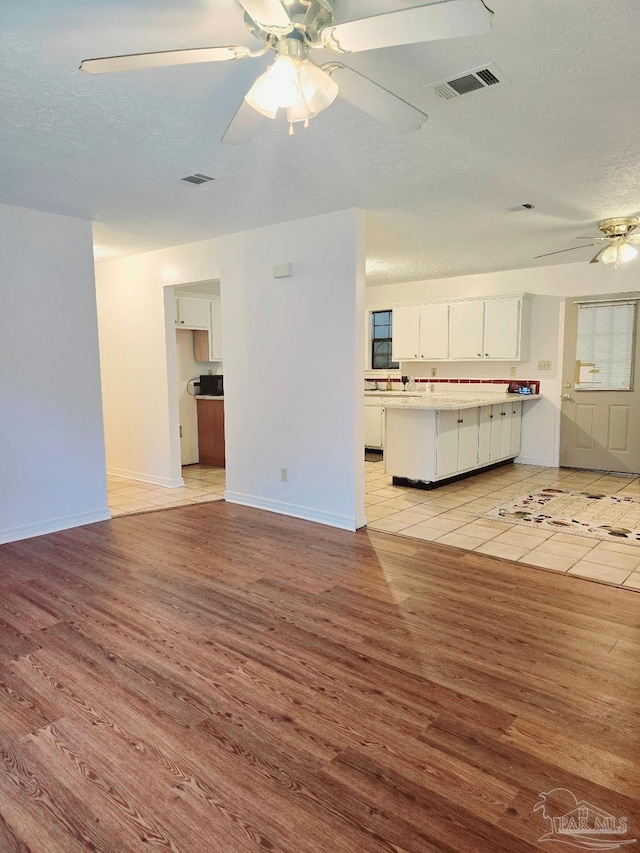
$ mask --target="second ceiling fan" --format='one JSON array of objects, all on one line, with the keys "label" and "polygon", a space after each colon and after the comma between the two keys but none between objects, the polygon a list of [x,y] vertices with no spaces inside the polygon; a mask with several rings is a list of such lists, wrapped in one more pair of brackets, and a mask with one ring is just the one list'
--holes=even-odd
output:
[{"label": "second ceiling fan", "polygon": [[221,140],[233,144],[249,141],[254,136],[263,117],[275,118],[281,109],[285,111],[292,133],[294,123],[301,122],[308,127],[309,120],[328,107],[338,95],[401,133],[419,129],[427,118],[426,114],[390,91],[345,65],[338,59],[320,66],[311,60],[310,53],[314,48],[326,48],[340,55],[382,48],[487,33],[491,28],[493,14],[482,0],[443,0],[340,24],[334,24],[334,0],[292,0],[285,5],[281,0],[240,0],[246,26],[263,44],[255,52],[244,46],[228,46],[197,48],[88,59],[81,62],[81,70],[95,74],[188,64],[247,59],[274,51],[276,60],[253,84]]}]

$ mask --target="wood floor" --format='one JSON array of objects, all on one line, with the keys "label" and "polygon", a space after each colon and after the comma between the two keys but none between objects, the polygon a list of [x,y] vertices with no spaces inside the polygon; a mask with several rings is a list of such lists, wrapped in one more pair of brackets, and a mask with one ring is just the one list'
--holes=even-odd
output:
[{"label": "wood floor", "polygon": [[534,806],[542,793],[560,787],[614,815],[628,817],[629,837],[640,837],[640,594],[442,546],[363,531],[355,535],[219,502],[117,519],[0,548],[0,852],[133,851],[339,853],[516,852],[567,848],[537,841],[550,828]]}]

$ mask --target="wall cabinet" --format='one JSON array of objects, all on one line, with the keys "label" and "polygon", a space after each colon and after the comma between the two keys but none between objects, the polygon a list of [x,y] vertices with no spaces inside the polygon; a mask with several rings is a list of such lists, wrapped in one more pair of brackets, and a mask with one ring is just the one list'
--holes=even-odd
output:
[{"label": "wall cabinet", "polygon": [[197,362],[215,362],[223,360],[222,343],[222,329],[220,305],[220,299],[212,299],[208,300],[209,320],[209,325],[207,330],[194,330],[193,334],[194,338],[194,360]]},{"label": "wall cabinet", "polygon": [[394,361],[438,360],[461,361],[493,360],[500,361],[523,361],[528,357],[530,302],[529,297],[519,296],[490,299],[463,300],[450,303],[431,303],[422,305],[400,306],[393,308],[393,336],[392,349]]},{"label": "wall cabinet", "polygon": [[441,302],[419,306],[403,306],[393,309],[393,326],[392,357],[394,361],[421,360],[444,360],[449,358],[449,305]]},{"label": "wall cabinet", "polygon": [[175,325],[181,328],[195,330],[209,330],[210,326],[210,300],[206,299],[186,297],[176,297],[176,314]]}]

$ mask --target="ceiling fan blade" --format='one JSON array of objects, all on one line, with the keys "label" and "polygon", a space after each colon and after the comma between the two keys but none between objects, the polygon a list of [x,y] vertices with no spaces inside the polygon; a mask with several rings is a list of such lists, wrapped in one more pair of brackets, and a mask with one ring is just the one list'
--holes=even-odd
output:
[{"label": "ceiling fan blade", "polygon": [[280,0],[238,0],[252,20],[265,30],[276,35],[284,35],[292,31],[293,25],[288,14]]},{"label": "ceiling fan blade", "polygon": [[247,102],[243,100],[235,115],[224,134],[221,141],[226,144],[235,145],[244,143],[250,141],[255,135],[262,122],[264,121],[264,116],[259,113],[250,106]]},{"label": "ceiling fan blade", "polygon": [[198,63],[224,61],[246,58],[250,55],[250,50],[245,47],[228,46],[224,47],[197,48],[98,58],[85,60],[80,64],[80,69],[93,74],[97,74]]},{"label": "ceiling fan blade", "polygon": [[590,264],[594,264],[599,262],[602,256],[608,247],[603,247],[603,248],[599,250],[597,254],[591,259]]},{"label": "ceiling fan blade", "polygon": [[611,238],[603,237],[588,237],[584,236],[586,237],[577,237],[574,239],[581,240],[591,240],[594,244],[597,242],[601,242],[609,240]]},{"label": "ceiling fan blade", "polygon": [[419,129],[428,118],[426,114],[368,78],[351,69],[341,65],[322,66],[338,84],[340,96],[369,115],[381,122],[389,125],[397,132],[402,134]]},{"label": "ceiling fan blade", "polygon": [[534,259],[544,258],[549,256],[567,252],[585,248],[589,246],[595,245],[595,243],[591,243],[582,246],[576,247],[572,247],[565,249],[543,254],[538,256],[534,256]]},{"label": "ceiling fan blade", "polygon": [[382,14],[329,27],[322,31],[321,38],[326,47],[346,53],[435,40],[482,34],[488,32],[491,28],[493,14],[481,0],[440,0],[437,2]]}]

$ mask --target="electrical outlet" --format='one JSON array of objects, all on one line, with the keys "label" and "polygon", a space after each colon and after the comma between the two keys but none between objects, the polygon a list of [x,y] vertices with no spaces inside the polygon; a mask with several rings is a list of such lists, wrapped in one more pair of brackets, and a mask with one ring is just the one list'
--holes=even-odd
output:
[{"label": "electrical outlet", "polygon": [[284,467],[281,467],[281,481],[284,482],[288,482],[288,468]]},{"label": "electrical outlet", "polygon": [[537,362],[537,369],[540,371],[547,371],[552,369],[552,362],[549,360],[542,360]]},{"label": "electrical outlet", "polygon": [[431,370],[431,375],[432,377],[436,377],[437,375],[437,367],[432,367]]},{"label": "electrical outlet", "polygon": [[517,374],[517,370],[516,366],[511,366],[510,371],[510,376],[513,378],[515,378]]}]

